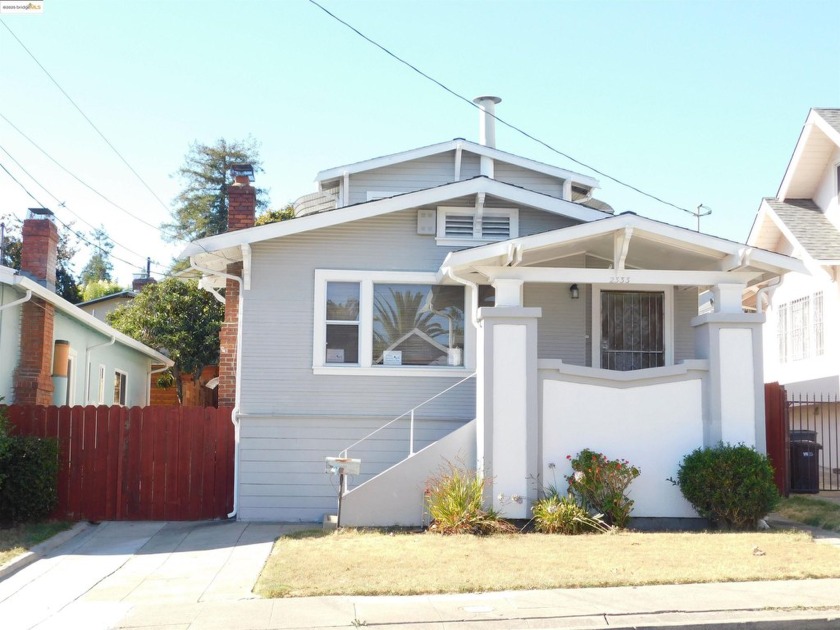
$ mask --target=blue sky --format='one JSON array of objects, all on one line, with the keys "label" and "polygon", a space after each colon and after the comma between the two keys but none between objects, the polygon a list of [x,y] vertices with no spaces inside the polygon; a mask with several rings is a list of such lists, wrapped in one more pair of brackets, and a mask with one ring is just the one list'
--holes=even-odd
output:
[{"label": "blue sky", "polygon": [[[701,224],[703,232],[745,241],[761,197],[775,194],[810,107],[840,107],[840,1],[566,2],[427,0],[421,2],[320,0],[323,5],[376,41],[466,97],[492,93],[502,97],[497,114],[572,157],[679,206],[690,208],[702,203],[714,210]],[[42,15],[2,15],[2,19],[155,192],[162,205],[116,156],[7,30],[0,24],[0,113],[67,169],[115,203],[154,226],[169,219],[167,206],[180,188],[173,176],[192,142],[253,137],[260,143],[264,169],[257,182],[269,189],[273,208],[311,191],[318,170],[459,137],[478,140],[477,111],[378,50],[306,0],[262,1],[46,0]],[[102,223],[116,243],[115,275],[126,285],[148,254],[162,270],[182,246],[164,243],[159,231],[113,207],[56,166],[0,118],[0,162],[45,205],[81,231]],[[499,125],[497,147],[599,178],[598,196],[613,206],[686,227],[695,227],[693,217],[626,189]],[[23,215],[35,202],[4,172],[0,171],[0,214]],[[84,250],[77,259],[77,272],[90,255]],[[62,209],[47,191],[66,204]]]}]

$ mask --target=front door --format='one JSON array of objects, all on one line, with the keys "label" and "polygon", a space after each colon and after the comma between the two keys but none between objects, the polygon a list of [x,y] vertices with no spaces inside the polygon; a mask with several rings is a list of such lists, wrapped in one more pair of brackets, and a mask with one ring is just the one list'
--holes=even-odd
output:
[{"label": "front door", "polygon": [[665,362],[664,335],[664,293],[644,291],[601,291],[601,335],[600,366],[604,369],[624,371],[663,366]]}]

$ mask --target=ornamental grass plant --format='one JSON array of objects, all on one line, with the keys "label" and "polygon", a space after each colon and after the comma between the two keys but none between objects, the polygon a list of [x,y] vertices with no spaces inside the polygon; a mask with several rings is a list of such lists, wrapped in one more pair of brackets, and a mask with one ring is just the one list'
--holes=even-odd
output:
[{"label": "ornamental grass plant", "polygon": [[505,520],[493,508],[484,506],[485,481],[476,471],[451,462],[446,462],[441,468],[438,473],[427,481],[426,502],[430,521],[429,530],[442,534],[477,534],[482,535],[505,532],[515,532],[516,528]]}]

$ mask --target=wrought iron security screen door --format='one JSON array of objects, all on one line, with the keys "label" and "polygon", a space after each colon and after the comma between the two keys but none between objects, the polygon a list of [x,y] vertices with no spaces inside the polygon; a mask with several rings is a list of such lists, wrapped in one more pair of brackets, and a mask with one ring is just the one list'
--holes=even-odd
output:
[{"label": "wrought iron security screen door", "polygon": [[664,292],[601,291],[601,340],[600,367],[606,369],[624,371],[663,366],[665,358],[664,347],[664,316],[663,312]]}]

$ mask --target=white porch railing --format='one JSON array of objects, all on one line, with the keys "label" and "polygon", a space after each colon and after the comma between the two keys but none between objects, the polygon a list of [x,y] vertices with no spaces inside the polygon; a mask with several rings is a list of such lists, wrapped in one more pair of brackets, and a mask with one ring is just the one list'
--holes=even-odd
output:
[{"label": "white porch railing", "polygon": [[414,444],[415,412],[448,392],[456,388],[477,375],[473,373],[417,405],[399,416],[384,424],[355,442],[341,451],[340,457],[345,458],[349,457],[349,451],[391,425],[409,416],[410,420],[409,439],[409,449],[408,458],[415,454]]}]

